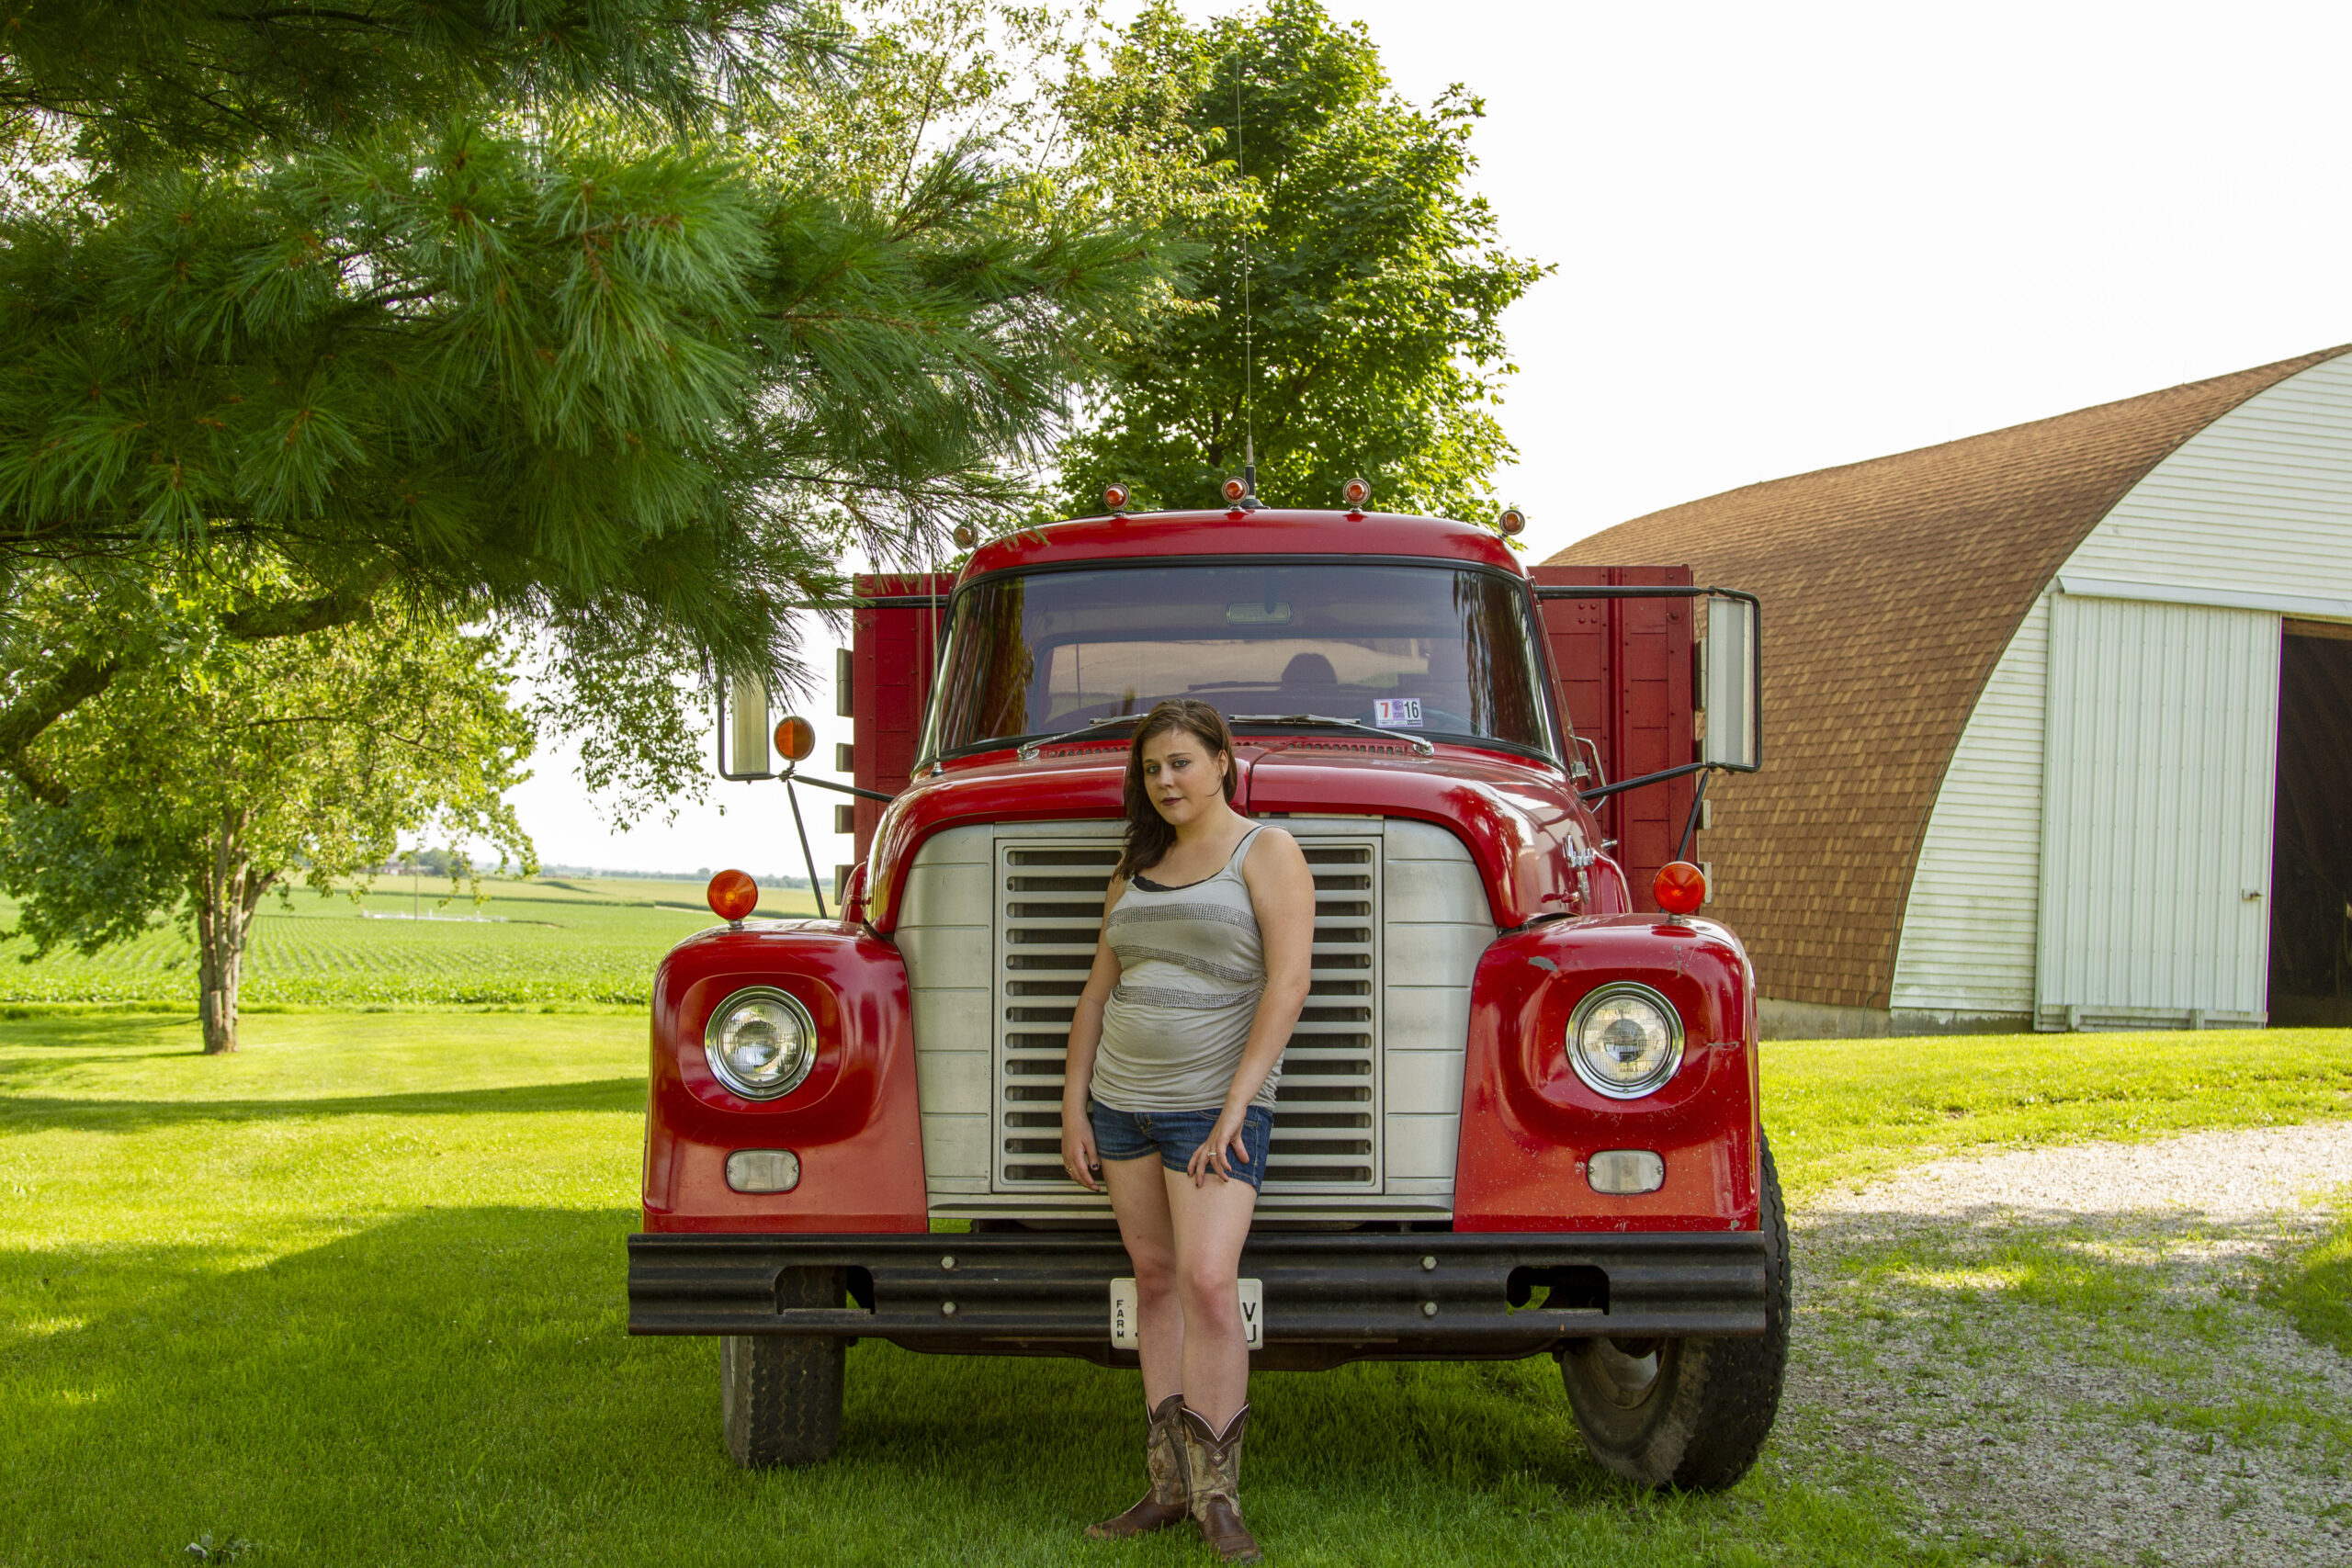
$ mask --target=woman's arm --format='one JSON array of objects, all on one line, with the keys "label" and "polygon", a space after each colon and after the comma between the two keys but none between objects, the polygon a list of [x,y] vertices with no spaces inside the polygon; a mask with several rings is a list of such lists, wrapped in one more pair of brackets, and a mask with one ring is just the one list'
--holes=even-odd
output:
[{"label": "woman's arm", "polygon": [[1229,1179],[1231,1156],[1248,1160],[1240,1133],[1248,1109],[1285,1049],[1309,991],[1315,911],[1313,875],[1295,840],[1283,829],[1268,828],[1252,845],[1241,867],[1261,933],[1267,979],[1243,1054],[1211,1136],[1189,1159],[1188,1169],[1199,1186],[1211,1169]]},{"label": "woman's arm", "polygon": [[1098,1190],[1096,1174],[1099,1165],[1087,1109],[1091,1078],[1102,1031],[1103,1009],[1121,974],[1119,963],[1107,940],[1107,923],[1124,891],[1124,881],[1114,878],[1106,894],[1104,908],[1104,935],[1101,937],[1085,987],[1076,1004],[1068,1043],[1061,1116],[1063,1164],[1072,1176],[1090,1190]]}]

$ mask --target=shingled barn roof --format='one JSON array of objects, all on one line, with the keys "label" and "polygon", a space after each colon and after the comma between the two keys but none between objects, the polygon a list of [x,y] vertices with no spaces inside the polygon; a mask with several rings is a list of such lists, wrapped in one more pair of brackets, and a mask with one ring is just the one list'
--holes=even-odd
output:
[{"label": "shingled barn roof", "polygon": [[2346,351],[2339,348],[1915,451],[1757,484],[1649,514],[1585,538],[1548,564],[1690,564],[1699,581],[1754,591],[1763,603],[1764,771],[1719,778],[1709,793],[1720,804],[1702,852],[1717,869],[1716,913],[1747,941],[1764,997],[1834,1006],[1887,1008],[1904,910],[1927,821],[1962,729],[2000,655],[2055,570],[2143,475],[2215,418],[2291,375]]}]

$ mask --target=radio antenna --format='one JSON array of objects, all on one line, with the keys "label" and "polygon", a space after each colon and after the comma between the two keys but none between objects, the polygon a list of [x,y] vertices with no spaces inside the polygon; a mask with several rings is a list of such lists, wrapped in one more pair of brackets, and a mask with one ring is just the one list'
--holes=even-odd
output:
[{"label": "radio antenna", "polygon": [[[1251,259],[1250,244],[1249,214],[1243,213],[1241,231],[1241,278],[1243,299],[1245,448],[1244,479],[1250,497],[1255,498],[1253,317],[1251,303]],[[1243,62],[1239,51],[1236,54],[1236,115],[1235,160],[1238,183],[1246,177],[1242,94]]]}]

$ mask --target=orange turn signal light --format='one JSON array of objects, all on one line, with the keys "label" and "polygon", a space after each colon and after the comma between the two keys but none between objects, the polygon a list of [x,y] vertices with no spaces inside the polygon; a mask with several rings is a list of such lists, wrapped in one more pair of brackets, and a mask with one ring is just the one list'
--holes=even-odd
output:
[{"label": "orange turn signal light", "polygon": [[1706,879],[1700,867],[1688,862],[1675,861],[1660,868],[1653,882],[1654,897],[1661,911],[1677,917],[1691,915],[1705,902],[1707,892]]},{"label": "orange turn signal light", "polygon": [[707,898],[711,909],[723,919],[735,923],[746,918],[757,908],[759,892],[756,883],[749,874],[739,870],[728,869],[715,874],[707,886]]},{"label": "orange turn signal light", "polygon": [[1131,498],[1129,488],[1122,484],[1114,483],[1106,487],[1103,492],[1103,500],[1106,506],[1113,513],[1125,512]]},{"label": "orange turn signal light", "polygon": [[778,722],[774,731],[774,743],[778,753],[794,763],[807,760],[814,751],[817,742],[816,733],[810,721],[796,716],[788,716]]}]

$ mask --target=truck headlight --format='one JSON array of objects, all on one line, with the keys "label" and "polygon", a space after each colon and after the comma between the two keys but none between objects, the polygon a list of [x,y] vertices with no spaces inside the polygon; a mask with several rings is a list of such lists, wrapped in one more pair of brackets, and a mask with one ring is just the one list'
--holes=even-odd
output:
[{"label": "truck headlight", "polygon": [[1568,1057],[1578,1077],[1596,1091],[1611,1099],[1630,1100],[1652,1093],[1668,1081],[1679,1067],[1683,1049],[1683,1030],[1677,1010],[1664,996],[1645,985],[1617,981],[1597,987],[1577,1005],[1567,1028]]},{"label": "truck headlight", "polygon": [[729,1089],[749,1100],[770,1100],[789,1092],[808,1077],[815,1059],[817,1032],[809,1012],[795,998],[775,987],[755,987],[732,993],[714,1011],[706,1029],[706,1057],[712,1072]]}]

